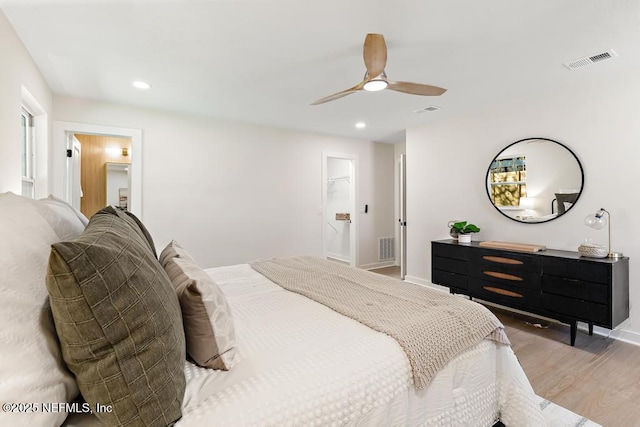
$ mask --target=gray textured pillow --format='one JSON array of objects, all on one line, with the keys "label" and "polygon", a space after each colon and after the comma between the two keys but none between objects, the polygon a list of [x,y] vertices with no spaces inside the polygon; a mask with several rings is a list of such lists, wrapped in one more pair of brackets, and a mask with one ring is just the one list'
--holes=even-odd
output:
[{"label": "gray textured pillow", "polygon": [[124,212],[129,218],[133,219],[136,224],[142,233],[148,243],[151,250],[153,254],[156,259],[158,258],[154,242],[150,233],[144,224],[132,213],[128,211],[122,211],[116,209],[115,211],[120,213]]},{"label": "gray textured pillow", "polygon": [[228,370],[233,366],[236,349],[236,336],[230,307],[224,294],[213,280],[198,266],[193,262],[177,257],[170,259],[165,268],[178,295],[182,312],[187,348],[189,354],[198,365],[208,368],[224,370]]},{"label": "gray textured pillow", "polygon": [[152,253],[145,238],[134,221],[126,215],[106,207],[94,215],[82,235],[72,241],[56,243],[52,247],[47,275],[47,283],[53,315],[65,362],[74,374],[83,397],[94,409],[97,404],[112,406],[112,411],[95,413],[104,424],[111,425],[168,425],[181,417],[181,407],[185,386],[184,368],[185,356],[185,343],[180,306],[170,280]]}]

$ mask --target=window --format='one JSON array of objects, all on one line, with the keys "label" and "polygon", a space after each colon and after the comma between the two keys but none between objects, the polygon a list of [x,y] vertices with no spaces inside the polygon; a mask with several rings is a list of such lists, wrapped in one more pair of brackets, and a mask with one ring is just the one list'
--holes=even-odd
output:
[{"label": "window", "polygon": [[23,107],[21,115],[22,143],[22,195],[27,197],[34,198],[35,194],[34,159],[34,124],[33,115]]},{"label": "window", "polygon": [[491,180],[490,184],[491,188],[491,198],[495,206],[499,207],[512,206],[519,206],[521,198],[527,197],[526,178],[526,163],[525,156],[516,156],[512,157],[497,159],[491,164]]}]

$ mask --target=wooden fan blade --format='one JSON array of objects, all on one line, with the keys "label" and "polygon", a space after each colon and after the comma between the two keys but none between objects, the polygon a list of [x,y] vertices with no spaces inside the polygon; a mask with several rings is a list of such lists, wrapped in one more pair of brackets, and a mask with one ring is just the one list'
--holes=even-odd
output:
[{"label": "wooden fan blade", "polygon": [[365,64],[369,77],[374,78],[382,74],[385,68],[387,60],[387,47],[383,35],[379,34],[367,34],[364,44],[363,55]]},{"label": "wooden fan blade", "polygon": [[435,86],[406,82],[396,82],[388,81],[387,89],[391,89],[392,90],[410,94],[426,96],[438,96],[442,94],[448,90],[446,89]]},{"label": "wooden fan blade", "polygon": [[328,96],[315,101],[309,105],[317,105],[336,100],[356,92],[362,89],[364,85],[364,82],[362,82],[357,85],[353,87],[334,94]]}]

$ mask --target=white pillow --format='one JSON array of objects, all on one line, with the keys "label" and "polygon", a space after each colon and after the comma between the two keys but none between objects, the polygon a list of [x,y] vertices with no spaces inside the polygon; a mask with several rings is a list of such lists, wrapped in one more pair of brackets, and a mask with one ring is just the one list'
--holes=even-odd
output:
[{"label": "white pillow", "polygon": [[88,225],[89,219],[79,210],[73,207],[68,203],[61,199],[51,194],[45,199],[40,200],[50,203],[55,203],[63,206],[72,211],[78,218],[82,224],[82,225],[86,227]]},{"label": "white pillow", "polygon": [[[46,220],[40,215],[38,207],[39,202],[10,193],[0,193],[0,403],[64,403],[72,400],[78,393],[74,378],[67,370],[63,362],[48,303],[48,295],[45,280],[51,244],[59,240],[57,235]],[[0,411],[0,425],[23,426],[46,425],[61,425],[67,413],[43,412],[40,405],[37,412],[17,413]]]},{"label": "white pillow", "polygon": [[88,219],[79,211],[64,201],[51,195],[48,198],[40,199],[38,205],[39,212],[51,226],[61,240],[71,240],[80,235],[88,223]]}]

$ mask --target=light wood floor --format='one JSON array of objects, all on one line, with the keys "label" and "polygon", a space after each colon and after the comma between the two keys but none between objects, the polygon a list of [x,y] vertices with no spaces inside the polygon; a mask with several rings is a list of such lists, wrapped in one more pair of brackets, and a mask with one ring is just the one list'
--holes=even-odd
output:
[{"label": "light wood floor", "polygon": [[[554,323],[492,307],[488,307],[503,323],[513,349],[537,394],[606,427],[625,427],[640,426],[640,347],[597,335],[590,336],[585,332],[579,330],[574,348],[569,345],[569,326]],[[400,277],[397,266],[373,271],[395,277]]]}]

